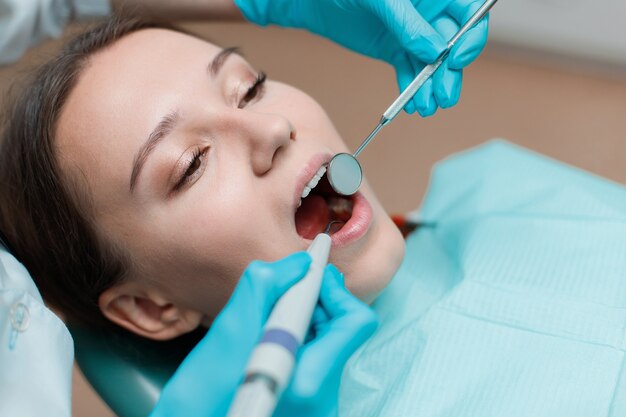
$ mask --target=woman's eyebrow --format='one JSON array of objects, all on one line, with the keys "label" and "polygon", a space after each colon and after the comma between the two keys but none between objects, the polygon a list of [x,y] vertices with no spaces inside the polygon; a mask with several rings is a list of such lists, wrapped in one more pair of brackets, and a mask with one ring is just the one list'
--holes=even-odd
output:
[{"label": "woman's eyebrow", "polygon": [[[145,142],[138,151],[134,159],[129,188],[132,194],[142,168],[148,157],[165,136],[169,134],[173,131],[180,119],[180,115],[177,109],[165,115],[149,135]],[[206,68],[212,78],[218,75],[228,57],[234,54],[240,55],[238,47],[229,47],[221,50],[212,60]]]},{"label": "woman's eyebrow", "polygon": [[148,157],[164,137],[173,131],[177,124],[180,118],[180,114],[178,110],[176,110],[164,116],[150,134],[145,142],[135,156],[130,181],[130,192],[132,193],[136,184],[139,175],[144,164]]},{"label": "woman's eyebrow", "polygon": [[242,56],[240,52],[238,47],[228,47],[230,48],[225,48],[220,51],[209,64],[208,67],[209,74],[213,77],[217,75],[223,66],[228,57],[229,57],[233,54],[237,54]]}]

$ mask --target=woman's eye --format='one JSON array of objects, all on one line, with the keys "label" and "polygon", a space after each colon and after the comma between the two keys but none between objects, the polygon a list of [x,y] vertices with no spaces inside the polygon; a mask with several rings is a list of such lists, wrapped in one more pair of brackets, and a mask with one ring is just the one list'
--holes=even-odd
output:
[{"label": "woman's eye", "polygon": [[206,162],[206,158],[208,150],[208,147],[203,149],[197,148],[194,152],[182,174],[175,185],[173,190],[177,191],[186,185],[194,181],[201,175],[204,170]]},{"label": "woman's eye", "polygon": [[238,108],[243,108],[249,103],[255,99],[260,97],[264,91],[265,83],[267,76],[264,72],[260,72],[254,82],[249,88],[238,104]]}]

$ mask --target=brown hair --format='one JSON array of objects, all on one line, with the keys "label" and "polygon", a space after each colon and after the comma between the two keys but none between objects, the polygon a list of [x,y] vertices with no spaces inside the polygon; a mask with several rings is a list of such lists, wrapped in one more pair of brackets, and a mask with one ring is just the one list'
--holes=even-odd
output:
[{"label": "brown hair", "polygon": [[90,221],[90,205],[84,185],[62,174],[55,151],[56,124],[65,103],[83,69],[93,54],[106,48],[125,35],[146,28],[164,28],[181,31],[167,24],[130,17],[113,16],[76,37],[67,44],[56,57],[38,69],[9,112],[0,147],[0,228],[11,251],[28,269],[45,300],[66,315],[68,320],[89,325],[104,325],[108,323],[99,310],[98,298],[103,291],[123,279],[128,269],[129,260],[123,251],[100,239]]}]

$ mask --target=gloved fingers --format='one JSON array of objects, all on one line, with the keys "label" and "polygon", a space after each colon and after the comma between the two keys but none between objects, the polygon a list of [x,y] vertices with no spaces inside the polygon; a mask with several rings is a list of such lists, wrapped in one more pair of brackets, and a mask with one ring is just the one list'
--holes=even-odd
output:
[{"label": "gloved fingers", "polygon": [[424,83],[421,88],[417,91],[412,100],[413,103],[416,108],[418,113],[423,117],[427,117],[431,116],[435,114],[437,110],[437,103],[435,99],[433,85],[433,79],[431,78]]},{"label": "gloved fingers", "polygon": [[245,270],[232,296],[213,324],[212,329],[221,328],[224,324],[228,324],[231,319],[261,327],[266,320],[271,309],[276,302],[284,293],[307,273],[311,262],[310,254],[303,252],[298,252],[275,262],[252,261]]},{"label": "gloved fingers", "polygon": [[[396,70],[396,74],[399,91],[400,93],[406,89],[413,80],[415,76],[414,70],[412,65],[408,57],[405,53],[401,53],[394,60],[394,66]],[[413,99],[407,103],[404,109],[408,114],[412,114],[417,110]]]},{"label": "gloved fingers", "polygon": [[[486,45],[488,33],[488,25],[489,15],[487,15],[463,36],[452,49],[448,61],[449,67],[453,69],[461,69],[472,63],[480,54]],[[456,30],[457,32],[461,27],[482,4],[482,1],[474,0],[456,0],[449,4],[446,10],[451,17],[455,20],[458,26]]]},{"label": "gloved fingers", "polygon": [[207,410],[224,410],[221,414],[217,411],[215,415],[224,415],[237,384],[241,378],[250,354],[260,335],[264,324],[271,308],[282,294],[307,273],[311,260],[310,256],[305,252],[300,252],[273,263],[253,261],[245,271],[227,304],[215,320],[207,334],[188,355],[166,386],[165,404],[174,404],[203,397]]},{"label": "gloved fingers", "polygon": [[[422,117],[428,117],[434,115],[437,110],[437,103],[435,99],[432,78],[424,83],[418,90],[410,101]],[[410,62],[413,69],[413,73],[411,81],[422,71],[425,65],[413,56],[409,56],[408,59]]]},{"label": "gloved fingers", "polygon": [[459,24],[461,26],[468,21],[471,16],[484,4],[484,0],[454,0],[447,4],[446,12],[456,20]]},{"label": "gloved fingers", "polygon": [[[214,321],[208,333],[191,352],[183,362],[185,366],[194,366],[208,370],[206,375],[215,374],[215,366],[226,365],[221,378],[226,386],[226,375],[232,374],[239,378],[250,352],[260,336],[262,328],[271,308],[283,293],[307,273],[311,260],[310,256],[305,252],[299,252],[273,263],[254,261],[246,269],[227,304]],[[214,360],[220,356],[219,364]]]},{"label": "gloved fingers", "polygon": [[461,69],[467,66],[476,60],[476,59],[484,49],[488,36],[488,16],[485,16],[475,27],[468,31],[452,49],[448,60],[451,68],[457,69]]},{"label": "gloved fingers", "polygon": [[431,63],[439,56],[446,46],[446,42],[426,20],[422,16],[410,0],[383,1],[377,0],[369,0],[364,2],[364,7],[366,8],[380,19],[389,32],[393,34],[400,44],[409,53],[419,58],[422,62]]},{"label": "gloved fingers", "polygon": [[[437,104],[434,97],[432,80],[428,80],[420,88],[404,108],[407,113],[411,114],[416,111],[423,117],[427,117],[433,115],[437,109]],[[396,68],[399,88],[401,93],[406,89],[424,67],[417,59],[411,57],[407,54],[403,53],[394,58],[394,63]]]},{"label": "gloved fingers", "polygon": [[328,322],[331,318],[329,314],[324,308],[321,303],[318,302],[318,303],[315,308],[311,322],[311,326],[314,327],[319,326],[323,324]]},{"label": "gloved fingers", "polygon": [[[434,96],[433,85],[432,80],[428,80],[416,93],[413,97],[407,104],[404,109],[409,115],[417,111],[423,117],[427,117],[433,115],[437,109],[437,103]],[[394,57],[394,65],[396,69],[398,86],[400,92],[404,91],[410,84],[423,68],[421,64],[404,53]]]},{"label": "gloved fingers", "polygon": [[324,277],[320,291],[320,297],[319,302],[331,321],[343,316],[354,316],[359,319],[376,320],[370,307],[350,293],[345,286],[343,275],[334,264],[329,264],[325,269]]},{"label": "gloved fingers", "polygon": [[434,93],[438,106],[445,109],[455,106],[458,102],[460,98],[463,75],[463,70],[452,70],[448,68],[448,64],[444,62],[438,71],[433,75]]},{"label": "gloved fingers", "polygon": [[312,317],[310,326],[305,337],[304,344],[306,344],[315,339],[317,335],[317,330],[330,320],[328,313],[324,309],[319,302],[315,307]]},{"label": "gloved fingers", "polygon": [[[462,72],[458,70],[449,68],[449,63],[446,59],[433,76],[433,84],[434,94],[437,105],[443,108],[448,108],[454,106],[458,102],[460,95],[462,79]],[[444,16],[434,21],[433,26],[446,38],[450,40],[459,29],[459,24],[450,17]]]},{"label": "gloved fingers", "polygon": [[297,398],[306,399],[314,399],[321,388],[334,378],[339,378],[341,371],[349,357],[371,336],[377,325],[376,316],[370,308],[351,294],[343,286],[340,274],[336,268],[332,265],[327,268],[320,296],[321,304],[332,319],[317,330],[317,335],[315,339],[303,347],[300,353],[290,388]]},{"label": "gloved fingers", "polygon": [[457,0],[412,0],[412,2],[418,9],[420,13],[427,21],[432,22],[434,18],[442,14],[451,2]]},{"label": "gloved fingers", "polygon": [[[230,299],[222,311],[217,317],[212,325],[210,333],[214,334],[216,339],[221,341],[227,346],[231,343],[241,345],[254,344],[258,338],[271,309],[276,302],[287,290],[307,273],[311,262],[310,254],[304,252],[299,252],[272,263],[257,261],[251,262],[244,272]],[[244,325],[246,326],[245,332],[241,332]]]}]

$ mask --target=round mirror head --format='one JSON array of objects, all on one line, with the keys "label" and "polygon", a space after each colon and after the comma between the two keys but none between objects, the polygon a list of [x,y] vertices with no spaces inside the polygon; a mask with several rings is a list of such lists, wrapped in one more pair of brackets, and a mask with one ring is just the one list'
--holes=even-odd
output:
[{"label": "round mirror head", "polygon": [[333,157],[329,164],[327,172],[327,177],[333,189],[339,194],[349,196],[357,192],[362,182],[362,169],[359,162],[353,155],[346,153],[339,153]]}]

